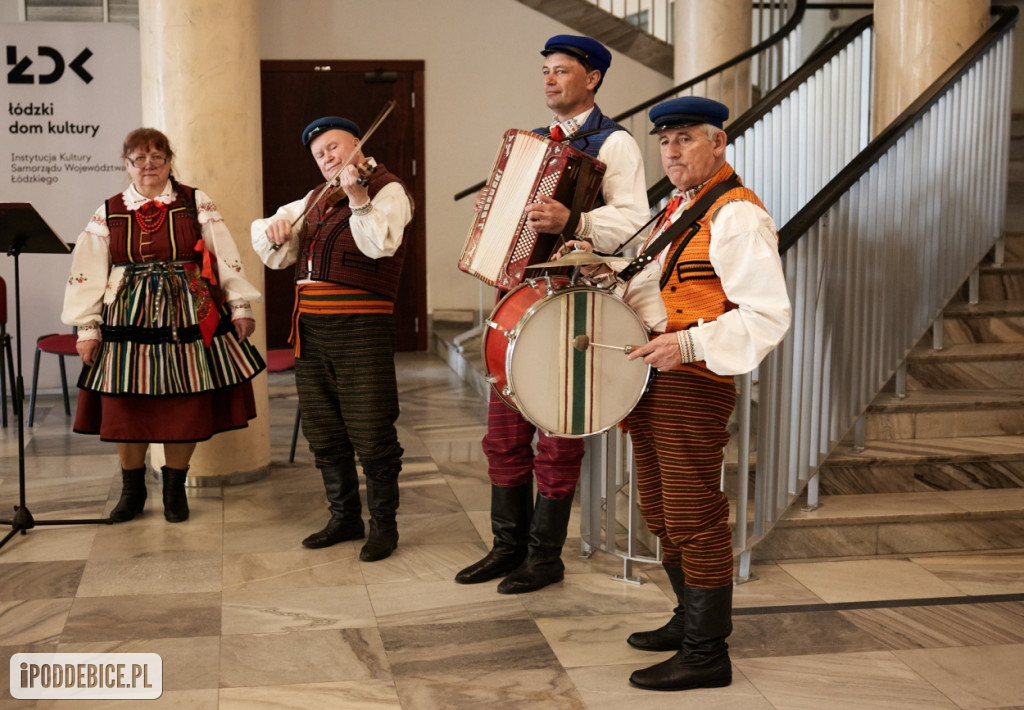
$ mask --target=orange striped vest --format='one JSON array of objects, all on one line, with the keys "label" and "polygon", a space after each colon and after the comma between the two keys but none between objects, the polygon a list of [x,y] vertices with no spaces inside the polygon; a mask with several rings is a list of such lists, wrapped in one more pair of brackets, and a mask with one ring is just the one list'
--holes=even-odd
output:
[{"label": "orange striped vest", "polygon": [[[676,239],[669,248],[664,270],[661,277],[661,292],[668,316],[666,332],[675,332],[698,324],[698,320],[712,321],[737,306],[727,299],[719,277],[715,272],[709,258],[712,216],[728,201],[745,200],[763,208],[762,204],[754,192],[745,187],[738,187],[727,192],[716,200],[704,215],[685,233]],[[720,382],[732,382],[732,376],[721,376],[709,371],[704,361],[680,365],[677,369],[687,369]],[[694,198],[694,202],[714,186],[728,179],[735,171],[726,163]],[[687,237],[693,235],[680,253],[680,248]]]}]

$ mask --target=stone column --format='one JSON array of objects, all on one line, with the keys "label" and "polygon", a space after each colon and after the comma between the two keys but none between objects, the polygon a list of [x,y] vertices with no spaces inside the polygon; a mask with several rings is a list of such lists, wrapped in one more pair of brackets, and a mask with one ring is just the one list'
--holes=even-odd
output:
[{"label": "stone column", "polygon": [[[731,59],[751,47],[752,27],[752,7],[749,0],[677,0],[675,4],[674,33],[675,58],[674,75],[677,84],[687,81]],[[694,88],[694,94],[718,100],[730,107],[730,120],[748,109],[751,104],[751,86],[750,65],[749,61],[726,73],[721,80],[715,79]]]},{"label": "stone column", "polygon": [[[261,127],[258,0],[139,0],[139,15],[142,76],[143,123],[166,132],[175,151],[175,176],[183,182],[203,189],[215,202],[239,248],[248,278],[258,289],[263,290],[263,265],[250,246],[249,225],[253,219],[262,216]],[[215,485],[252,480],[269,474],[270,452],[267,382],[265,375],[253,381],[259,416],[246,429],[220,434],[210,441],[198,444],[188,482],[192,485]],[[253,304],[257,327],[252,341],[265,353],[265,316],[263,304]],[[151,464],[158,469],[163,460],[162,447],[152,447]]]},{"label": "stone column", "polygon": [[873,135],[878,135],[959,57],[989,26],[990,0],[876,0],[874,7],[875,42]]}]

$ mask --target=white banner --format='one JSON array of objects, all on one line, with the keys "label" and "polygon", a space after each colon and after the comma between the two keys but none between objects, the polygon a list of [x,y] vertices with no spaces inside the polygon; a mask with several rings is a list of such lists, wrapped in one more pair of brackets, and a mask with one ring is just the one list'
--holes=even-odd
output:
[{"label": "white banner", "polygon": [[[141,124],[141,74],[138,30],[126,24],[23,22],[0,24],[0,38],[6,59],[2,105],[5,120],[0,128],[0,202],[30,203],[64,241],[72,244],[102,201],[124,189],[129,182],[119,156],[124,135]],[[26,392],[30,388],[35,340],[39,335],[70,330],[59,319],[71,255],[27,254],[20,255],[21,347]],[[14,258],[0,254],[0,274],[6,281],[8,297],[8,332],[15,332]],[[41,362],[39,389],[59,388],[59,369],[52,355]],[[80,365],[68,362],[69,387],[73,387]]]}]

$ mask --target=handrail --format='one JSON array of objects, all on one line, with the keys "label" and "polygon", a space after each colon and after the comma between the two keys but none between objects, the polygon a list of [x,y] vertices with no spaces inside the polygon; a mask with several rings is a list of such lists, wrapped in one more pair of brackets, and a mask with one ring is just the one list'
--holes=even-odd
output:
[{"label": "handrail", "polygon": [[[764,51],[773,47],[784,39],[798,27],[804,16],[808,0],[796,0],[796,5],[792,16],[776,32],[752,47],[729,60],[703,73],[661,93],[611,118],[620,123],[666,99],[700,84],[721,74]],[[487,184],[485,179],[454,194],[454,201],[458,201],[470,195],[475,194]],[[653,191],[668,180],[664,178],[648,190],[649,203],[654,204],[657,200],[651,199]],[[661,199],[667,191],[656,198]]]},{"label": "handrail", "polygon": [[780,252],[784,253],[866,172],[878,161],[879,157],[902,137],[922,115],[946,94],[954,82],[970,70],[981,58],[987,46],[1012,29],[1020,12],[1017,7],[993,5],[991,9],[991,14],[1000,16],[972,46],[874,139],[868,145],[864,150],[828,183],[778,231]]}]

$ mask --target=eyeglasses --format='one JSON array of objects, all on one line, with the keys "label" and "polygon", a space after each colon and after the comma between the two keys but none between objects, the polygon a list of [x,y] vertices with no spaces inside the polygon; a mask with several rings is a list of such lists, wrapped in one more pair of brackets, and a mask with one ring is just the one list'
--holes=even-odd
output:
[{"label": "eyeglasses", "polygon": [[139,156],[132,158],[130,157],[126,159],[136,168],[143,168],[148,164],[158,168],[163,166],[167,161],[167,157],[160,155],[152,155],[150,156]]}]

